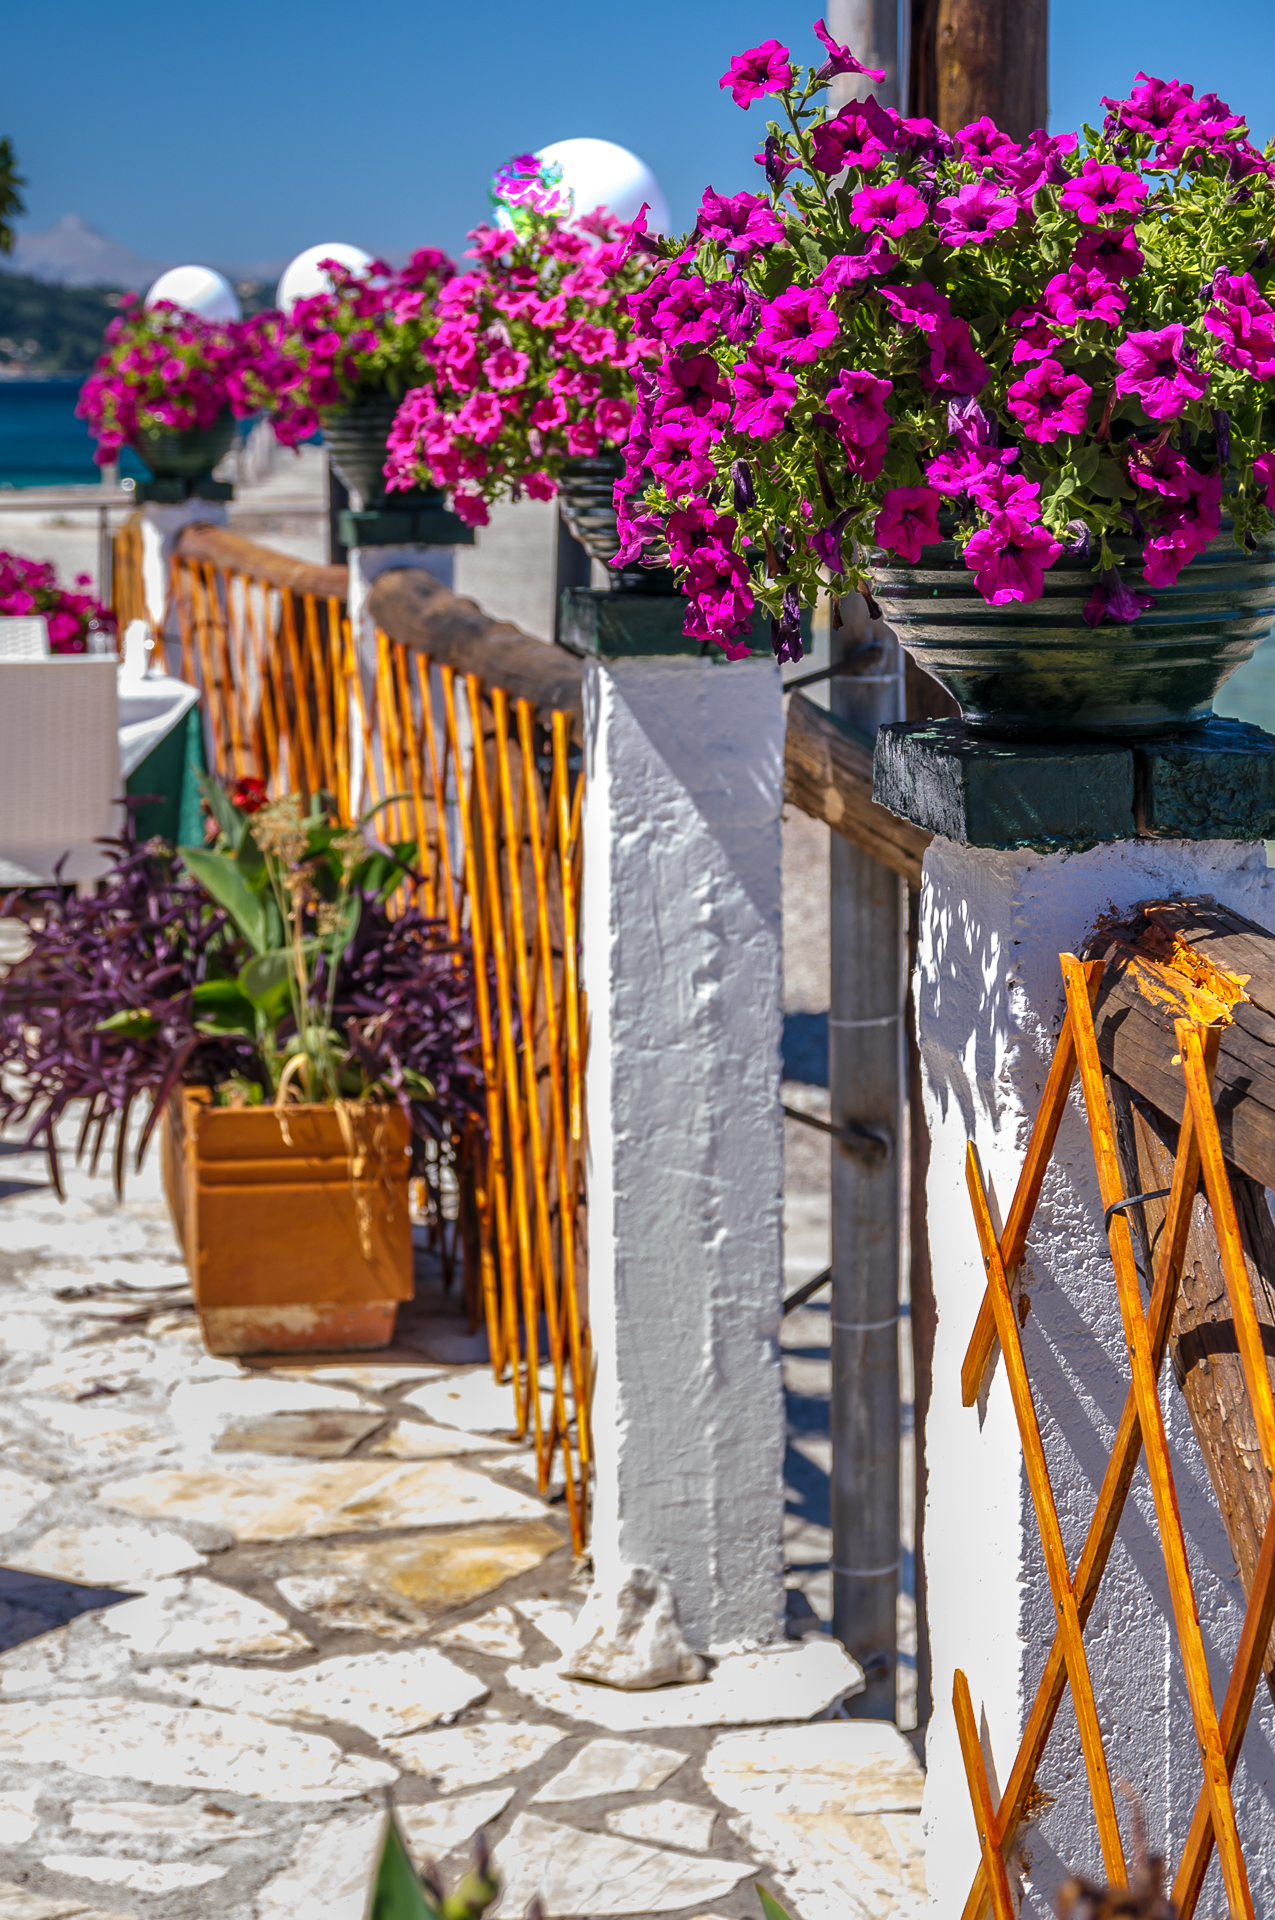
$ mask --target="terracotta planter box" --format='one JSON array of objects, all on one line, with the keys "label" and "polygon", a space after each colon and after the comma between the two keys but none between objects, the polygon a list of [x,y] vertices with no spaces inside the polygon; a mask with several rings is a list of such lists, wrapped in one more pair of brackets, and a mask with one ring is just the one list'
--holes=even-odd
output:
[{"label": "terracotta planter box", "polygon": [[364,1108],[356,1122],[365,1167],[356,1187],[341,1119],[333,1106],[289,1106],[283,1119],[271,1108],[218,1108],[204,1089],[183,1088],[168,1104],[162,1134],[164,1183],[209,1350],[223,1355],[374,1349],[392,1342],[398,1305],[413,1293],[413,1254],[408,1206],[409,1132],[406,1118],[396,1106]]}]

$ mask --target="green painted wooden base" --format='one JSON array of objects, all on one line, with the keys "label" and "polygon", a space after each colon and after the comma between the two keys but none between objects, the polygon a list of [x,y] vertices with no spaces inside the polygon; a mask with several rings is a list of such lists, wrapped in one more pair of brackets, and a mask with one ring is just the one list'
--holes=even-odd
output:
[{"label": "green painted wooden base", "polygon": [[1253,840],[1275,837],[1275,737],[1248,723],[1215,717],[1196,730],[1129,742],[1054,744],[1002,741],[969,733],[960,719],[894,723],[879,730],[875,752],[874,799],[896,815],[960,843],[991,848],[1077,851],[1104,842],[1134,837]]},{"label": "green painted wooden base", "polygon": [[442,493],[429,494],[399,493],[372,500],[363,510],[347,508],[341,510],[338,521],[338,538],[347,547],[371,547],[415,544],[445,546],[474,545],[475,531],[444,506]]},{"label": "green painted wooden base", "polygon": [[[563,590],[560,613],[559,643],[577,654],[607,659],[664,656],[704,656],[726,665],[730,664],[718,646],[686,637],[682,631],[688,605],[680,595],[652,592],[625,592],[576,587]],[[749,648],[754,655],[771,655],[770,615],[763,607],[755,613]],[[811,636],[809,611],[802,612],[802,638],[808,647]]]},{"label": "green painted wooden base", "polygon": [[126,793],[133,798],[147,797],[149,804],[134,809],[134,829],[139,843],[158,836],[172,846],[203,844],[204,830],[198,776],[206,770],[201,707],[197,704],[156,746],[126,780]]},{"label": "green painted wooden base", "polygon": [[225,502],[235,497],[233,484],[216,480],[209,476],[201,476],[193,479],[174,476],[159,476],[136,482],[133,497],[138,504],[151,503],[166,505],[182,504],[191,499],[198,499],[214,502]]}]

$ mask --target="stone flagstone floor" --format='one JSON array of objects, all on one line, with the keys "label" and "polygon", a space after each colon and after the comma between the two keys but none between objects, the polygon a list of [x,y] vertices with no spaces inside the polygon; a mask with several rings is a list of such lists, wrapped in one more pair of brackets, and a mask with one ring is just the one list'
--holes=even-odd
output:
[{"label": "stone flagstone floor", "polygon": [[488,1831],[505,1887],[500,1914],[518,1916],[538,1892],[551,1920],[598,1915],[685,1915],[687,1920],[739,1920],[760,1913],[753,1883],[761,1878],[800,1920],[913,1920],[925,1907],[918,1809],[922,1777],[909,1743],[890,1726],[835,1716],[856,1672],[800,1600],[786,1650],[722,1660],[705,1684],[633,1695],[566,1681],[555,1670],[588,1581],[571,1556],[560,1497],[540,1498],[528,1452],[512,1441],[512,1392],[492,1381],[465,1326],[428,1287],[394,1352],[361,1363],[262,1369],[211,1358],[203,1348],[152,1159],[117,1207],[107,1179],[70,1168],[65,1206],[46,1184],[43,1160],[0,1143],[0,1758],[0,1920],[147,1920],[365,1920],[371,1866],[389,1803],[418,1859],[439,1859],[452,1879],[479,1828]]}]

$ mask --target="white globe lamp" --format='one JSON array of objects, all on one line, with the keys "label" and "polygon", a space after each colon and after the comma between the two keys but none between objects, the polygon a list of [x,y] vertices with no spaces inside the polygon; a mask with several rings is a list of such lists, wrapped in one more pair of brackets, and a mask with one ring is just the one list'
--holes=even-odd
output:
[{"label": "white globe lamp", "polygon": [[144,306],[151,308],[162,302],[168,302],[209,322],[222,323],[238,321],[242,316],[241,305],[233,287],[225,277],[214,269],[188,263],[165,271],[152,284],[145,297]]},{"label": "white globe lamp", "polygon": [[[594,138],[572,138],[550,143],[536,152],[535,159],[561,166],[560,192],[569,193],[574,217],[579,218],[601,206],[623,223],[634,219],[645,202],[648,206],[647,227],[653,233],[668,233],[671,223],[667,202],[655,174],[639,157],[613,142]],[[497,208],[497,221],[505,227],[513,224],[504,206]]]},{"label": "white globe lamp", "polygon": [[298,301],[331,291],[331,277],[319,267],[321,261],[332,259],[355,274],[363,272],[372,264],[373,256],[356,246],[346,243],[322,243],[306,249],[295,257],[284,270],[276,289],[276,306],[286,314]]}]

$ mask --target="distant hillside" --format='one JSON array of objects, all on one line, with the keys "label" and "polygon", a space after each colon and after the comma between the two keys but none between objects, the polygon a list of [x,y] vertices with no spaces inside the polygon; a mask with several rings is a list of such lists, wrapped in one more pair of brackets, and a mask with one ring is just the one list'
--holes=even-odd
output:
[{"label": "distant hillside", "polygon": [[96,228],[76,213],[69,213],[49,228],[38,231],[19,230],[11,264],[17,273],[80,288],[135,287],[144,290],[163,268],[161,263],[145,258]]},{"label": "distant hillside", "polygon": [[[100,353],[104,330],[122,302],[122,290],[107,286],[73,287],[0,270],[0,378],[6,370],[26,374],[87,373]],[[244,314],[253,314],[272,303],[274,290],[271,282],[246,280],[236,284]]]}]

